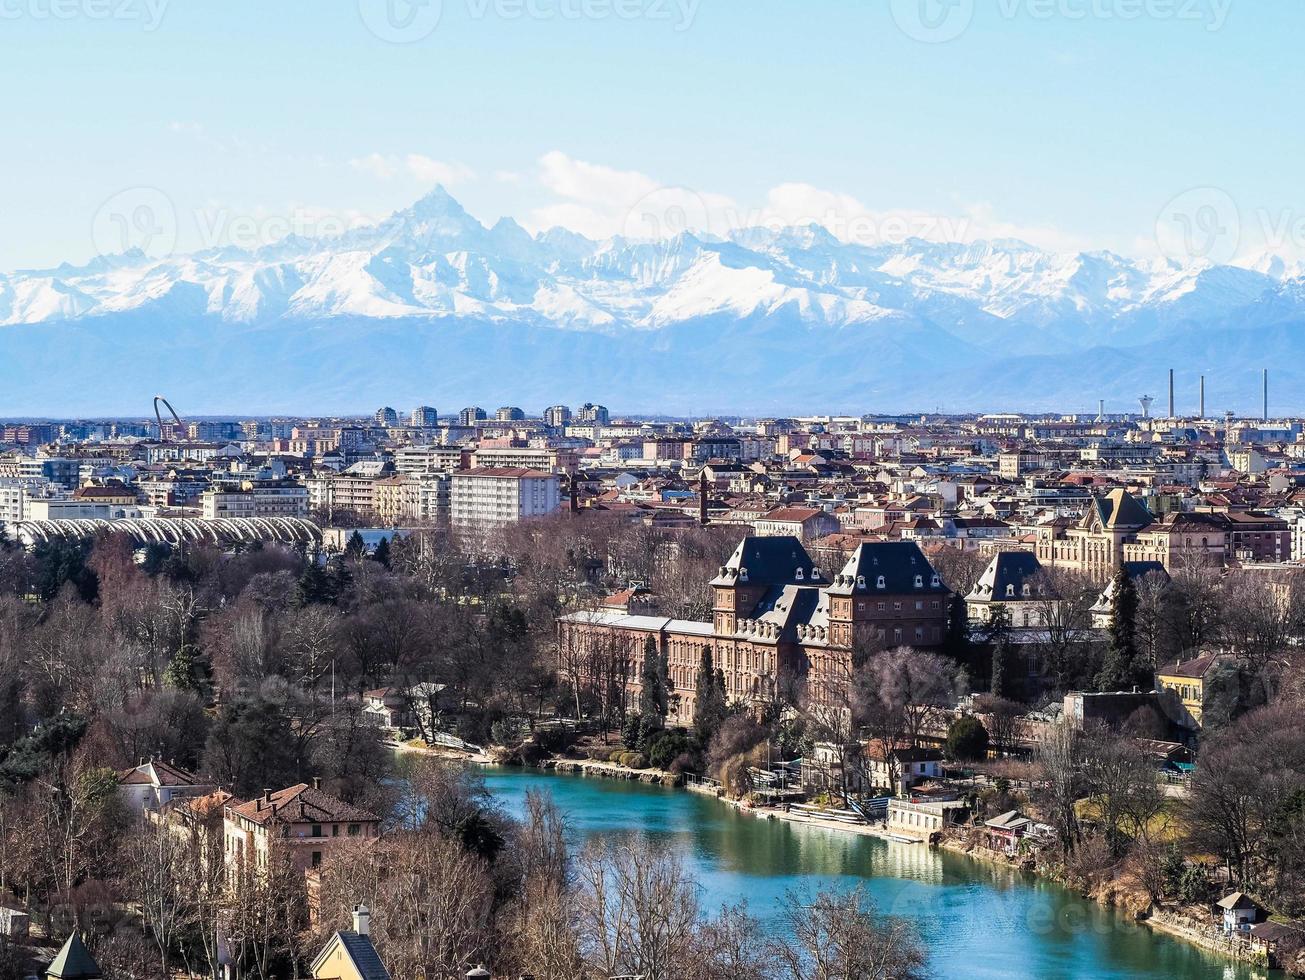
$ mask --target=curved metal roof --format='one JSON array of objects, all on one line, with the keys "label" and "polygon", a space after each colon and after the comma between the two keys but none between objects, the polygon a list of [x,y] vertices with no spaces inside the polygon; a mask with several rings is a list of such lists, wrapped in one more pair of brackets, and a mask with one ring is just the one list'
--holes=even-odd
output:
[{"label": "curved metal roof", "polygon": [[16,540],[29,547],[58,540],[80,541],[105,533],[127,534],[137,545],[200,543],[222,544],[268,542],[291,544],[312,544],[321,540],[321,530],[316,524],[306,519],[286,517],[230,518],[216,519],[184,518],[172,519],[160,518],[133,520],[73,519],[16,522],[10,526]]}]

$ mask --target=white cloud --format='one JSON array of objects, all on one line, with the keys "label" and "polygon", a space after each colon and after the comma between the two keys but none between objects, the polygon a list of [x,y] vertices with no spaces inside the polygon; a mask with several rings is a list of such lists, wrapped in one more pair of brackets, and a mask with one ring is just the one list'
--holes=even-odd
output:
[{"label": "white cloud", "polygon": [[390,180],[398,173],[398,167],[393,158],[384,156],[378,153],[372,153],[364,157],[349,160],[349,166],[358,171],[368,173],[381,180]]},{"label": "white cloud", "polygon": [[545,189],[562,200],[539,206],[531,212],[526,223],[536,231],[560,225],[593,238],[602,238],[617,234],[633,238],[664,238],[684,231],[715,232],[735,205],[731,199],[722,195],[699,192],[689,188],[663,185],[652,177],[637,171],[618,169],[577,159],[559,151],[551,151],[539,159],[538,179]]},{"label": "white cloud", "polygon": [[447,163],[419,154],[408,154],[405,159],[406,169],[416,180],[426,183],[436,183],[452,185],[472,179],[474,175],[471,169],[459,163]]},{"label": "white cloud", "polygon": [[412,153],[404,155],[385,155],[375,152],[365,156],[349,160],[349,166],[357,171],[368,174],[380,180],[390,180],[400,176],[406,176],[425,184],[438,184],[452,185],[474,179],[474,172],[463,164],[440,161],[422,154]]}]

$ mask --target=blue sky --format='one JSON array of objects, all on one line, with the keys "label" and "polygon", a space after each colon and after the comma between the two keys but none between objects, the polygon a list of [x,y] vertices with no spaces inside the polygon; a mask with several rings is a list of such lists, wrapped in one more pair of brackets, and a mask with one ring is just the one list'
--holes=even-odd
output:
[{"label": "blue sky", "polygon": [[639,201],[670,185],[714,226],[747,218],[858,222],[878,234],[893,219],[926,237],[1022,237],[1044,246],[1155,252],[1157,219],[1186,207],[1194,220],[1236,218],[1240,234],[1226,251],[1305,253],[1305,186],[1300,179],[1305,133],[1299,125],[1305,4],[1292,0],[627,0],[443,0],[434,24],[431,7],[406,9],[404,0],[0,0],[0,130],[7,134],[0,169],[0,270],[85,261],[102,248],[105,203],[149,191],[175,211],[176,249],[276,237],[286,227],[312,232],[402,208],[441,180],[482,221],[508,213],[533,230],[562,222],[594,235],[623,230]]}]

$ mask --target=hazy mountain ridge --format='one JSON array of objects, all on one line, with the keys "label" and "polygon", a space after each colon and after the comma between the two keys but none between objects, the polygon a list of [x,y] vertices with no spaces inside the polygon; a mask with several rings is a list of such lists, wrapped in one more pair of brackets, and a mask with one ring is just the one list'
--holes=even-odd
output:
[{"label": "hazy mountain ridge", "polygon": [[[155,260],[136,253],[0,277],[0,413],[117,411],[166,386],[208,412],[244,403],[257,410],[343,410],[403,399],[456,403],[498,399],[529,404],[592,396],[631,410],[795,411],[824,405],[845,409],[1087,407],[1103,396],[1123,411],[1145,387],[1157,394],[1166,367],[1209,372],[1212,398],[1227,389],[1229,407],[1254,406],[1253,371],[1265,364],[1289,380],[1305,344],[1305,281],[1299,267],[1265,259],[1252,268],[1132,260],[1107,252],[1053,254],[1018,241],[860,245],[841,242],[820,227],[740,230],[723,239],[685,233],[663,241],[593,240],[559,229],[532,236],[509,218],[486,228],[439,188],[378,225],[326,239],[291,238],[254,250],[223,248]],[[1278,384],[1280,410],[1305,406],[1288,403],[1297,389]]]}]

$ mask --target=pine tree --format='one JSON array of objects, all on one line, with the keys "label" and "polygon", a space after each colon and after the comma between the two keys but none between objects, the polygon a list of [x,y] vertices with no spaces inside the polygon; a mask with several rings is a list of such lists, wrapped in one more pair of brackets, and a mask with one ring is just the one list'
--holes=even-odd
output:
[{"label": "pine tree", "polygon": [[723,674],[714,669],[711,647],[704,645],[701,656],[700,666],[696,677],[693,725],[695,732],[702,743],[706,744],[715,733],[724,719],[727,711],[723,688]]},{"label": "pine tree", "polygon": [[1113,580],[1109,640],[1102,668],[1096,678],[1097,688],[1101,691],[1128,690],[1134,686],[1145,685],[1146,679],[1140,675],[1139,655],[1136,646],[1136,622],[1138,599],[1135,583],[1121,566]]},{"label": "pine tree", "polygon": [[667,666],[658,649],[655,638],[650,635],[643,643],[643,668],[639,675],[639,713],[645,718],[657,718],[665,722],[668,708],[667,697]]},{"label": "pine tree", "polygon": [[1009,611],[1004,604],[996,604],[992,610],[985,628],[985,636],[992,649],[990,684],[989,691],[995,697],[1006,697],[1009,680],[1007,676],[1010,657],[1009,635],[1011,628],[1011,619]]},{"label": "pine tree", "polygon": [[364,540],[359,531],[355,530],[347,541],[344,551],[345,557],[357,559],[363,557],[366,552],[366,548]]},{"label": "pine tree", "polygon": [[391,552],[389,538],[382,537],[373,552],[371,558],[388,569],[391,567]]}]

